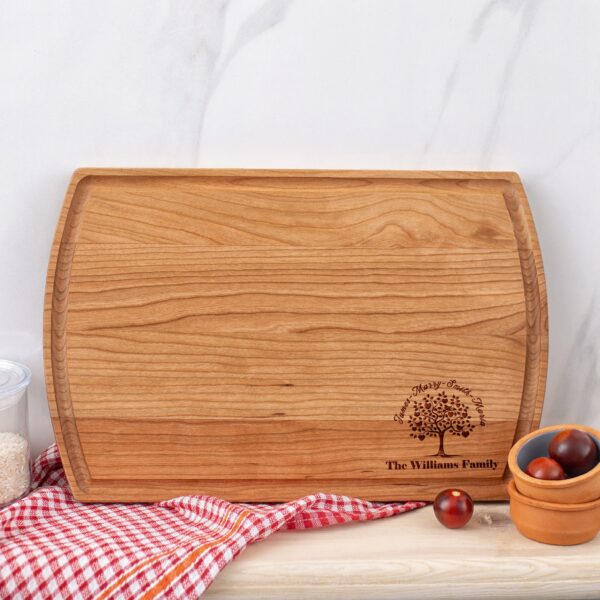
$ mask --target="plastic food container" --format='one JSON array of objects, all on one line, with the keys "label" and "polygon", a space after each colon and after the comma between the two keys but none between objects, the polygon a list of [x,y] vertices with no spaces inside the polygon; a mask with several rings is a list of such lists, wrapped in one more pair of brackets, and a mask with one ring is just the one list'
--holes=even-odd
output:
[{"label": "plastic food container", "polygon": [[0,360],[0,507],[4,507],[27,494],[30,487],[30,448],[28,432],[28,422],[27,389],[31,381],[31,372],[26,366],[6,360]]}]

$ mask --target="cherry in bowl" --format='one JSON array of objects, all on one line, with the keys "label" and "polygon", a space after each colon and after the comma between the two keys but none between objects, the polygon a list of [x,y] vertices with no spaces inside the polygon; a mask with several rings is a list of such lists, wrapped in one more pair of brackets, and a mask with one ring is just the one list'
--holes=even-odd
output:
[{"label": "cherry in bowl", "polygon": [[538,457],[530,461],[527,466],[525,471],[528,475],[537,479],[550,480],[562,480],[566,478],[566,474],[562,466],[558,462],[551,458],[547,457]]},{"label": "cherry in bowl", "polygon": [[591,470],[598,463],[598,449],[593,439],[586,433],[577,429],[565,429],[555,435],[551,441],[548,449],[548,453],[551,458],[560,464],[569,476],[574,477],[581,475]]}]

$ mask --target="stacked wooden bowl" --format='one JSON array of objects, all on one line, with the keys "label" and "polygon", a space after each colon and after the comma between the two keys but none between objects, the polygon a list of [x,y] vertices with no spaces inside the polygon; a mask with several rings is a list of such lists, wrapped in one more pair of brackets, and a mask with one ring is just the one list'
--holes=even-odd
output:
[{"label": "stacked wooden bowl", "polygon": [[543,543],[561,545],[573,545],[587,542],[594,538],[600,529],[600,462],[592,469],[583,475],[561,480],[551,480],[537,479],[527,474],[526,469],[530,461],[536,458],[548,455],[548,448],[553,437],[561,431],[572,428],[587,432],[596,443],[600,457],[600,432],[593,428],[581,425],[555,425],[530,433],[519,440],[510,451],[508,462],[513,478],[509,485],[510,506],[511,516],[517,528],[524,536]]}]

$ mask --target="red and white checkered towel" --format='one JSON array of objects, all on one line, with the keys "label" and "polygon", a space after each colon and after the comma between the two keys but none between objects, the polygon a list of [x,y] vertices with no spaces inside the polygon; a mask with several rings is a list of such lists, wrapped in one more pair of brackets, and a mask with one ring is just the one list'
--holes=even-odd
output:
[{"label": "red and white checkered towel", "polygon": [[219,572],[249,544],[262,539],[279,530],[323,527],[346,522],[377,519],[402,513],[426,505],[422,502],[377,504],[342,496],[315,494],[285,504],[275,505],[233,504],[210,496],[185,496],[154,504],[81,504],[74,500],[67,485],[58,450],[54,444],[35,461],[33,472],[34,491],[27,497],[0,511],[0,599],[105,599],[197,598],[210,584]]}]

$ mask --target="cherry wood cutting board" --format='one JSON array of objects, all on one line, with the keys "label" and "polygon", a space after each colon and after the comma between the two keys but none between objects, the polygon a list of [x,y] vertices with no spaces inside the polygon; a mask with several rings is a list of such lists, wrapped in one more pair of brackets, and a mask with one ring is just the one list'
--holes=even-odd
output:
[{"label": "cherry wood cutting board", "polygon": [[446,485],[460,485],[478,499],[505,499],[507,453],[515,440],[538,425],[544,394],[547,348],[547,307],[541,256],[524,189],[516,173],[431,172],[87,169],[75,172],[67,193],[50,260],[45,307],[45,358],[51,417],[74,496],[83,501],[154,501],[188,493],[218,495],[233,501],[281,501],[320,490],[381,500],[430,499]]}]

